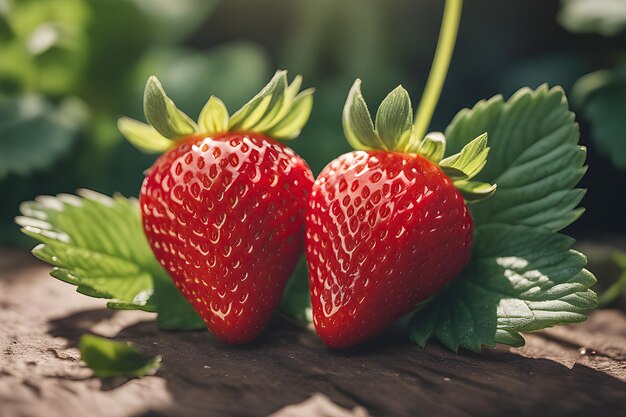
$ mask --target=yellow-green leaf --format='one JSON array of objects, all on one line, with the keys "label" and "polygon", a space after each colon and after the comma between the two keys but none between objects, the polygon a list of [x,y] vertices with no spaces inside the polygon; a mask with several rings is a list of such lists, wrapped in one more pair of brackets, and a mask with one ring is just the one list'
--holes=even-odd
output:
[{"label": "yellow-green leaf", "polygon": [[227,109],[223,102],[218,98],[212,95],[202,110],[199,117],[199,127],[202,133],[211,134],[220,133],[228,131],[229,114]]},{"label": "yellow-green leaf", "polygon": [[175,142],[163,136],[151,126],[133,119],[125,117],[119,119],[117,124],[120,131],[129,142],[140,150],[149,153],[161,153],[170,148]]}]

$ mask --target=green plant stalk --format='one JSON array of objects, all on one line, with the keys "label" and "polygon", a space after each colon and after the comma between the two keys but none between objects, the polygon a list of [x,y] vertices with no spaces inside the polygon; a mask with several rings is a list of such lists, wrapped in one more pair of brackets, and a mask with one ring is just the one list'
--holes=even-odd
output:
[{"label": "green plant stalk", "polygon": [[432,119],[433,114],[440,97],[441,93],[448,71],[457,36],[462,10],[463,0],[447,0],[444,11],[441,28],[433,62],[425,88],[416,113],[416,120],[414,125],[413,136],[416,140],[421,140],[425,135]]},{"label": "green plant stalk", "polygon": [[599,302],[601,306],[606,306],[610,304],[623,294],[625,293],[626,289],[626,272],[624,272],[616,282],[615,282],[607,289],[601,294]]}]

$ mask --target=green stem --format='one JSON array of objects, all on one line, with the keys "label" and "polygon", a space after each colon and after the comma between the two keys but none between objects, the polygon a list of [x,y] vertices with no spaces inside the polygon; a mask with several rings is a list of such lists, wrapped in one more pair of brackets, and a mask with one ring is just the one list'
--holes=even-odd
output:
[{"label": "green stem", "polygon": [[447,74],[455,44],[457,36],[461,15],[463,0],[447,0],[444,11],[442,23],[434,59],[424,92],[418,107],[416,114],[416,120],[414,126],[413,137],[417,140],[421,140],[425,135],[432,119],[433,114],[440,97],[441,93]]}]

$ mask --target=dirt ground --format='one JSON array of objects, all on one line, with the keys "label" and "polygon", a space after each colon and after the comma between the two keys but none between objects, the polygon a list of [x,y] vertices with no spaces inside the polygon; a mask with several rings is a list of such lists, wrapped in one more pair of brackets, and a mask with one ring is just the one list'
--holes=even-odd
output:
[{"label": "dirt ground", "polygon": [[[166,332],[157,330],[152,314],[139,312],[114,312],[105,308],[105,302],[77,294],[72,287],[48,276],[48,267],[36,261],[28,254],[0,250],[0,416],[182,416],[354,416],[433,416],[623,416],[626,409],[626,315],[616,310],[597,311],[584,324],[558,327],[526,336],[527,346],[515,350],[504,346],[478,354],[464,351],[456,355],[434,342],[425,351],[410,343],[402,334],[392,333],[359,349],[339,352],[325,348],[313,333],[279,318],[275,319],[260,340],[247,347],[226,347],[204,332]],[[98,380],[82,363],[76,346],[81,335],[88,332],[133,342],[148,353],[163,355],[163,365],[157,375],[140,379]]]}]

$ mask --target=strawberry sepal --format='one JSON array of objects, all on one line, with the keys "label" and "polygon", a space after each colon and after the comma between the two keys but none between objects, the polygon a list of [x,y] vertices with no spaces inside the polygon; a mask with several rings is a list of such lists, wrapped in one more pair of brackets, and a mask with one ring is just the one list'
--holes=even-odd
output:
[{"label": "strawberry sepal", "polygon": [[400,85],[383,100],[377,111],[375,124],[372,118],[361,92],[361,81],[357,78],[350,91],[343,112],[343,125],[346,139],[355,150],[369,151],[378,150],[420,155],[437,164],[450,179],[468,202],[476,202],[490,197],[496,191],[496,185],[471,180],[479,174],[486,164],[489,151],[487,133],[484,133],[468,143],[460,152],[446,157],[446,137],[440,132],[430,132],[423,138],[416,137],[413,122],[412,105],[407,91]]},{"label": "strawberry sepal", "polygon": [[287,71],[277,71],[267,85],[253,98],[231,116],[223,102],[218,98],[212,95],[202,110],[197,122],[177,108],[173,100],[168,97],[158,79],[154,75],[148,79],[144,93],[144,108],[147,124],[125,117],[118,119],[118,128],[131,144],[146,153],[161,153],[173,147],[181,140],[195,134],[213,135],[232,132],[260,133],[279,140],[289,140],[297,137],[309,118],[313,103],[313,89],[300,90],[303,78],[299,75],[289,84],[287,78]]}]

